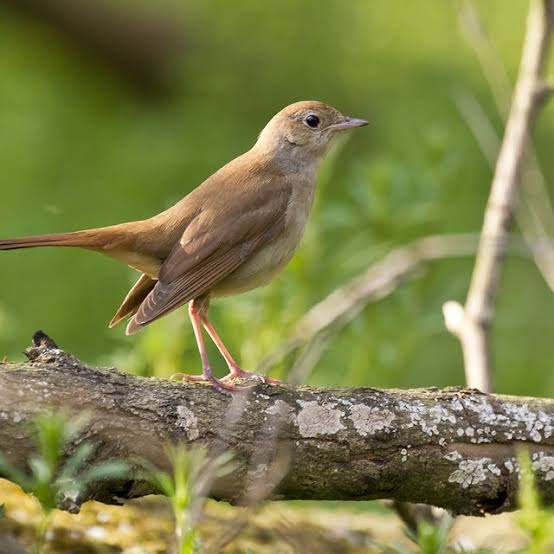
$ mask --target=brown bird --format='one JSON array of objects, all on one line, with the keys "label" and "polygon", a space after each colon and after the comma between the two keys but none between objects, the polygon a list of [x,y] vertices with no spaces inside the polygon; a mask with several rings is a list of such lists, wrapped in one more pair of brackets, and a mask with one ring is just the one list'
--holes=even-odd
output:
[{"label": "brown bird", "polygon": [[[300,243],[312,203],[319,166],[332,140],[338,132],[368,124],[365,120],[346,117],[334,108],[318,101],[302,101],[284,108],[269,121],[250,150],[225,165],[174,206],[150,219],[83,231],[0,240],[0,250],[47,246],[79,247],[100,252],[127,264],[142,273],[111,321],[110,327],[125,318],[131,318],[125,332],[129,335],[189,302],[189,313],[202,362],[202,374],[197,376],[178,374],[185,380],[207,380],[220,390],[235,388],[228,380],[241,376],[253,376],[269,382],[275,381],[264,376],[244,371],[239,367],[208,320],[209,301],[213,298],[242,293],[266,284],[288,263]],[[230,373],[222,379],[216,379],[211,371],[202,335],[202,326],[213,340],[227,363]]]}]

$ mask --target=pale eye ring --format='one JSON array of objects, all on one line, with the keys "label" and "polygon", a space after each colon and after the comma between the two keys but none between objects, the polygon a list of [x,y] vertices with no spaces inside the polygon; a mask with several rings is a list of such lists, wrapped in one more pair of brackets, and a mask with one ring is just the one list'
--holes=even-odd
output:
[{"label": "pale eye ring", "polygon": [[304,119],[304,123],[309,127],[313,129],[315,129],[319,126],[320,122],[320,120],[318,116],[314,114],[310,114]]}]

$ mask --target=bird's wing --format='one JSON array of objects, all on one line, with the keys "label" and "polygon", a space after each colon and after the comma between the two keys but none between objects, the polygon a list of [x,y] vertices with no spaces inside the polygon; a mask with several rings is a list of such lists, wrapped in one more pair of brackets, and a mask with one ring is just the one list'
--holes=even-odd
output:
[{"label": "bird's wing", "polygon": [[127,328],[127,333],[132,334],[144,326],[208,291],[215,285],[235,270],[261,248],[276,237],[283,230],[290,192],[284,188],[267,194],[260,195],[259,191],[243,191],[239,202],[231,201],[225,206],[220,202],[216,202],[215,206],[207,207],[192,221],[185,231],[180,242],[176,245],[161,267],[158,282],[143,302]]},{"label": "bird's wing", "polygon": [[110,328],[114,326],[122,320],[133,315],[137,311],[141,304],[154,287],[156,283],[155,280],[144,274],[142,275],[128,293],[123,302],[109,324]]}]

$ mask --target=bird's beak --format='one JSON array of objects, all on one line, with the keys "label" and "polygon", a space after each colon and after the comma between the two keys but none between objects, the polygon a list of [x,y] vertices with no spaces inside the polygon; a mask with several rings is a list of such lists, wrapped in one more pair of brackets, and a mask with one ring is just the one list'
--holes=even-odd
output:
[{"label": "bird's beak", "polygon": [[337,124],[331,125],[326,130],[344,130],[356,127],[364,126],[368,124],[368,121],[361,119],[353,118],[349,117],[345,117],[343,121]]}]

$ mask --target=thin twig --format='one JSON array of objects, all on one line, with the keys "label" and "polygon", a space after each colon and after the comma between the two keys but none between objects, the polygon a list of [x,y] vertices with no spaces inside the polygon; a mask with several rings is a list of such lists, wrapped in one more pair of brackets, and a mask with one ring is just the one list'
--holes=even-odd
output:
[{"label": "thin twig", "polygon": [[[424,265],[435,260],[458,257],[471,256],[475,254],[479,238],[477,234],[454,234],[423,237],[390,252],[384,258],[373,264],[362,273],[335,290],[313,307],[300,319],[291,335],[278,347],[263,360],[258,369],[263,371],[275,366],[291,354],[324,332],[335,333],[349,323],[368,304],[384,298],[393,292],[406,280],[416,273]],[[526,248],[517,237],[511,237],[510,251],[519,255],[528,255]]]},{"label": "thin twig", "polygon": [[468,385],[484,391],[492,390],[492,360],[490,340],[490,330],[494,312],[495,302],[508,233],[515,206],[517,189],[521,176],[526,150],[536,114],[540,106],[537,100],[537,92],[542,84],[542,74],[551,34],[550,14],[554,11],[554,0],[532,0],[529,12],[526,33],[518,79],[502,145],[497,163],[484,220],[481,239],[465,307],[454,301],[448,302],[442,307],[447,327],[461,342]]},{"label": "thin twig", "polygon": [[[532,253],[538,268],[549,287],[554,291],[554,249],[535,248],[535,240],[554,237],[554,211],[537,156],[529,143],[527,168],[523,173],[521,180],[522,201],[519,205],[516,214],[517,222]],[[513,92],[506,70],[498,53],[473,2],[469,0],[460,0],[458,14],[463,33],[475,53],[490,87],[499,113],[505,121],[509,116],[510,102]],[[456,94],[456,105],[472,131],[487,160],[494,170],[500,146],[500,139],[477,100],[465,94]],[[535,93],[537,104],[543,103],[554,90],[551,82],[540,82]]]},{"label": "thin twig", "polygon": [[[554,222],[554,214],[551,219],[548,214],[552,209],[542,173],[538,165],[530,160],[530,167],[525,170],[521,182],[524,194],[516,214],[517,219],[526,243],[533,255],[535,262],[548,286],[554,291],[554,232],[547,230],[545,223]],[[474,96],[465,92],[455,94],[455,102],[458,109],[474,136],[484,156],[493,170],[495,165],[500,147],[500,139],[482,107]]]},{"label": "thin twig", "polygon": [[206,554],[214,554],[220,552],[237,538],[251,522],[253,516],[263,507],[263,503],[271,496],[288,471],[290,464],[290,449],[285,441],[282,441],[282,433],[289,422],[290,414],[279,404],[267,417],[263,428],[258,439],[249,465],[244,493],[240,503],[248,507],[237,513],[205,547]]}]

